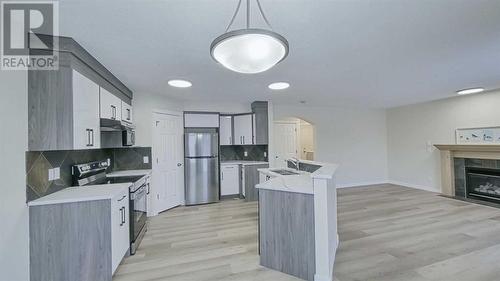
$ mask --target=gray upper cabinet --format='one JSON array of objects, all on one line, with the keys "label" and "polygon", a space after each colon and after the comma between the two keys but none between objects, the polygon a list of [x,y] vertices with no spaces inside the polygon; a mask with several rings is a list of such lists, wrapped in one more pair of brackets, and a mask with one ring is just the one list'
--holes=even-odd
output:
[{"label": "gray upper cabinet", "polygon": [[99,88],[106,88],[107,92],[117,100],[116,117],[121,117],[122,101],[131,104],[132,92],[74,40],[67,37],[59,37],[59,49],[54,51],[58,53],[59,61],[59,70],[50,71],[28,70],[28,150],[33,151],[62,150],[100,148],[100,129],[99,119],[100,115],[99,94]]},{"label": "gray upper cabinet", "polygon": [[257,101],[252,103],[252,112],[254,112],[254,144],[259,145],[268,145],[269,134],[268,129],[269,131],[268,124],[268,101]]}]

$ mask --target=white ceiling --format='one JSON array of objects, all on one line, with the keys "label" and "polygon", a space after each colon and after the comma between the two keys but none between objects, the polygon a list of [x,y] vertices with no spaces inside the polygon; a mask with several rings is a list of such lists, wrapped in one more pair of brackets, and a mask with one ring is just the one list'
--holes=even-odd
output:
[{"label": "white ceiling", "polygon": [[[269,71],[253,75],[238,74],[225,69],[213,61],[209,54],[209,47],[212,40],[224,31],[236,6],[237,0],[150,0],[144,1],[60,0],[60,34],[74,38],[135,92],[149,92],[187,100],[245,102],[270,99],[279,104],[296,104],[302,99],[313,105],[346,105],[376,107],[389,107],[451,97],[455,90],[469,87],[482,86],[488,89],[500,88],[500,0],[346,0],[336,1],[304,0],[298,1],[260,0],[275,31],[286,37],[290,44],[290,53],[287,59]],[[175,78],[184,78],[194,82],[191,89],[175,89],[168,86],[167,81]],[[289,89],[276,93],[267,89],[268,83],[287,80],[291,85]],[[263,22],[256,17],[253,21],[261,28]],[[242,17],[236,24],[242,26]]]}]

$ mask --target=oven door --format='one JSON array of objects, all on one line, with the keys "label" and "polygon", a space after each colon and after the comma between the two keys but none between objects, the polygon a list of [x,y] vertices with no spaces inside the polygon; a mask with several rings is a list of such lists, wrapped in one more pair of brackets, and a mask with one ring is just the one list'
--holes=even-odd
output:
[{"label": "oven door", "polygon": [[134,191],[130,193],[130,239],[131,243],[134,243],[138,237],[145,226],[147,219],[147,195],[146,197],[147,189],[147,184],[143,184],[143,185]]}]

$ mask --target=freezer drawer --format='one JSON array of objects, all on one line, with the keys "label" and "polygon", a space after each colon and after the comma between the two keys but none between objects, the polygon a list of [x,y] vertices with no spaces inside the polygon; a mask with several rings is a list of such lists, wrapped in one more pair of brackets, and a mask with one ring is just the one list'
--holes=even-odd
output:
[{"label": "freezer drawer", "polygon": [[185,158],[185,195],[186,205],[192,205],[219,202],[219,173],[218,158]]},{"label": "freezer drawer", "polygon": [[191,132],[189,133],[185,133],[185,157],[217,157],[219,148],[218,143],[218,133],[196,132]]}]

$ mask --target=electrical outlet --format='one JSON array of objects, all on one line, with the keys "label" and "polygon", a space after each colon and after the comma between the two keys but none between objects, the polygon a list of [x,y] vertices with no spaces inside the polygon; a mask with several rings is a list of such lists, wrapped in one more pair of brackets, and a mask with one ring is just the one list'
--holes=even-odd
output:
[{"label": "electrical outlet", "polygon": [[53,180],[57,180],[60,179],[60,167],[57,167],[53,169]]},{"label": "electrical outlet", "polygon": [[149,162],[149,157],[148,156],[144,156],[143,158],[143,162],[144,164],[148,164]]},{"label": "electrical outlet", "polygon": [[48,169],[48,181],[53,181],[54,179],[54,170],[52,169]]},{"label": "electrical outlet", "polygon": [[248,152],[246,151],[244,151],[244,157],[248,157]]}]

